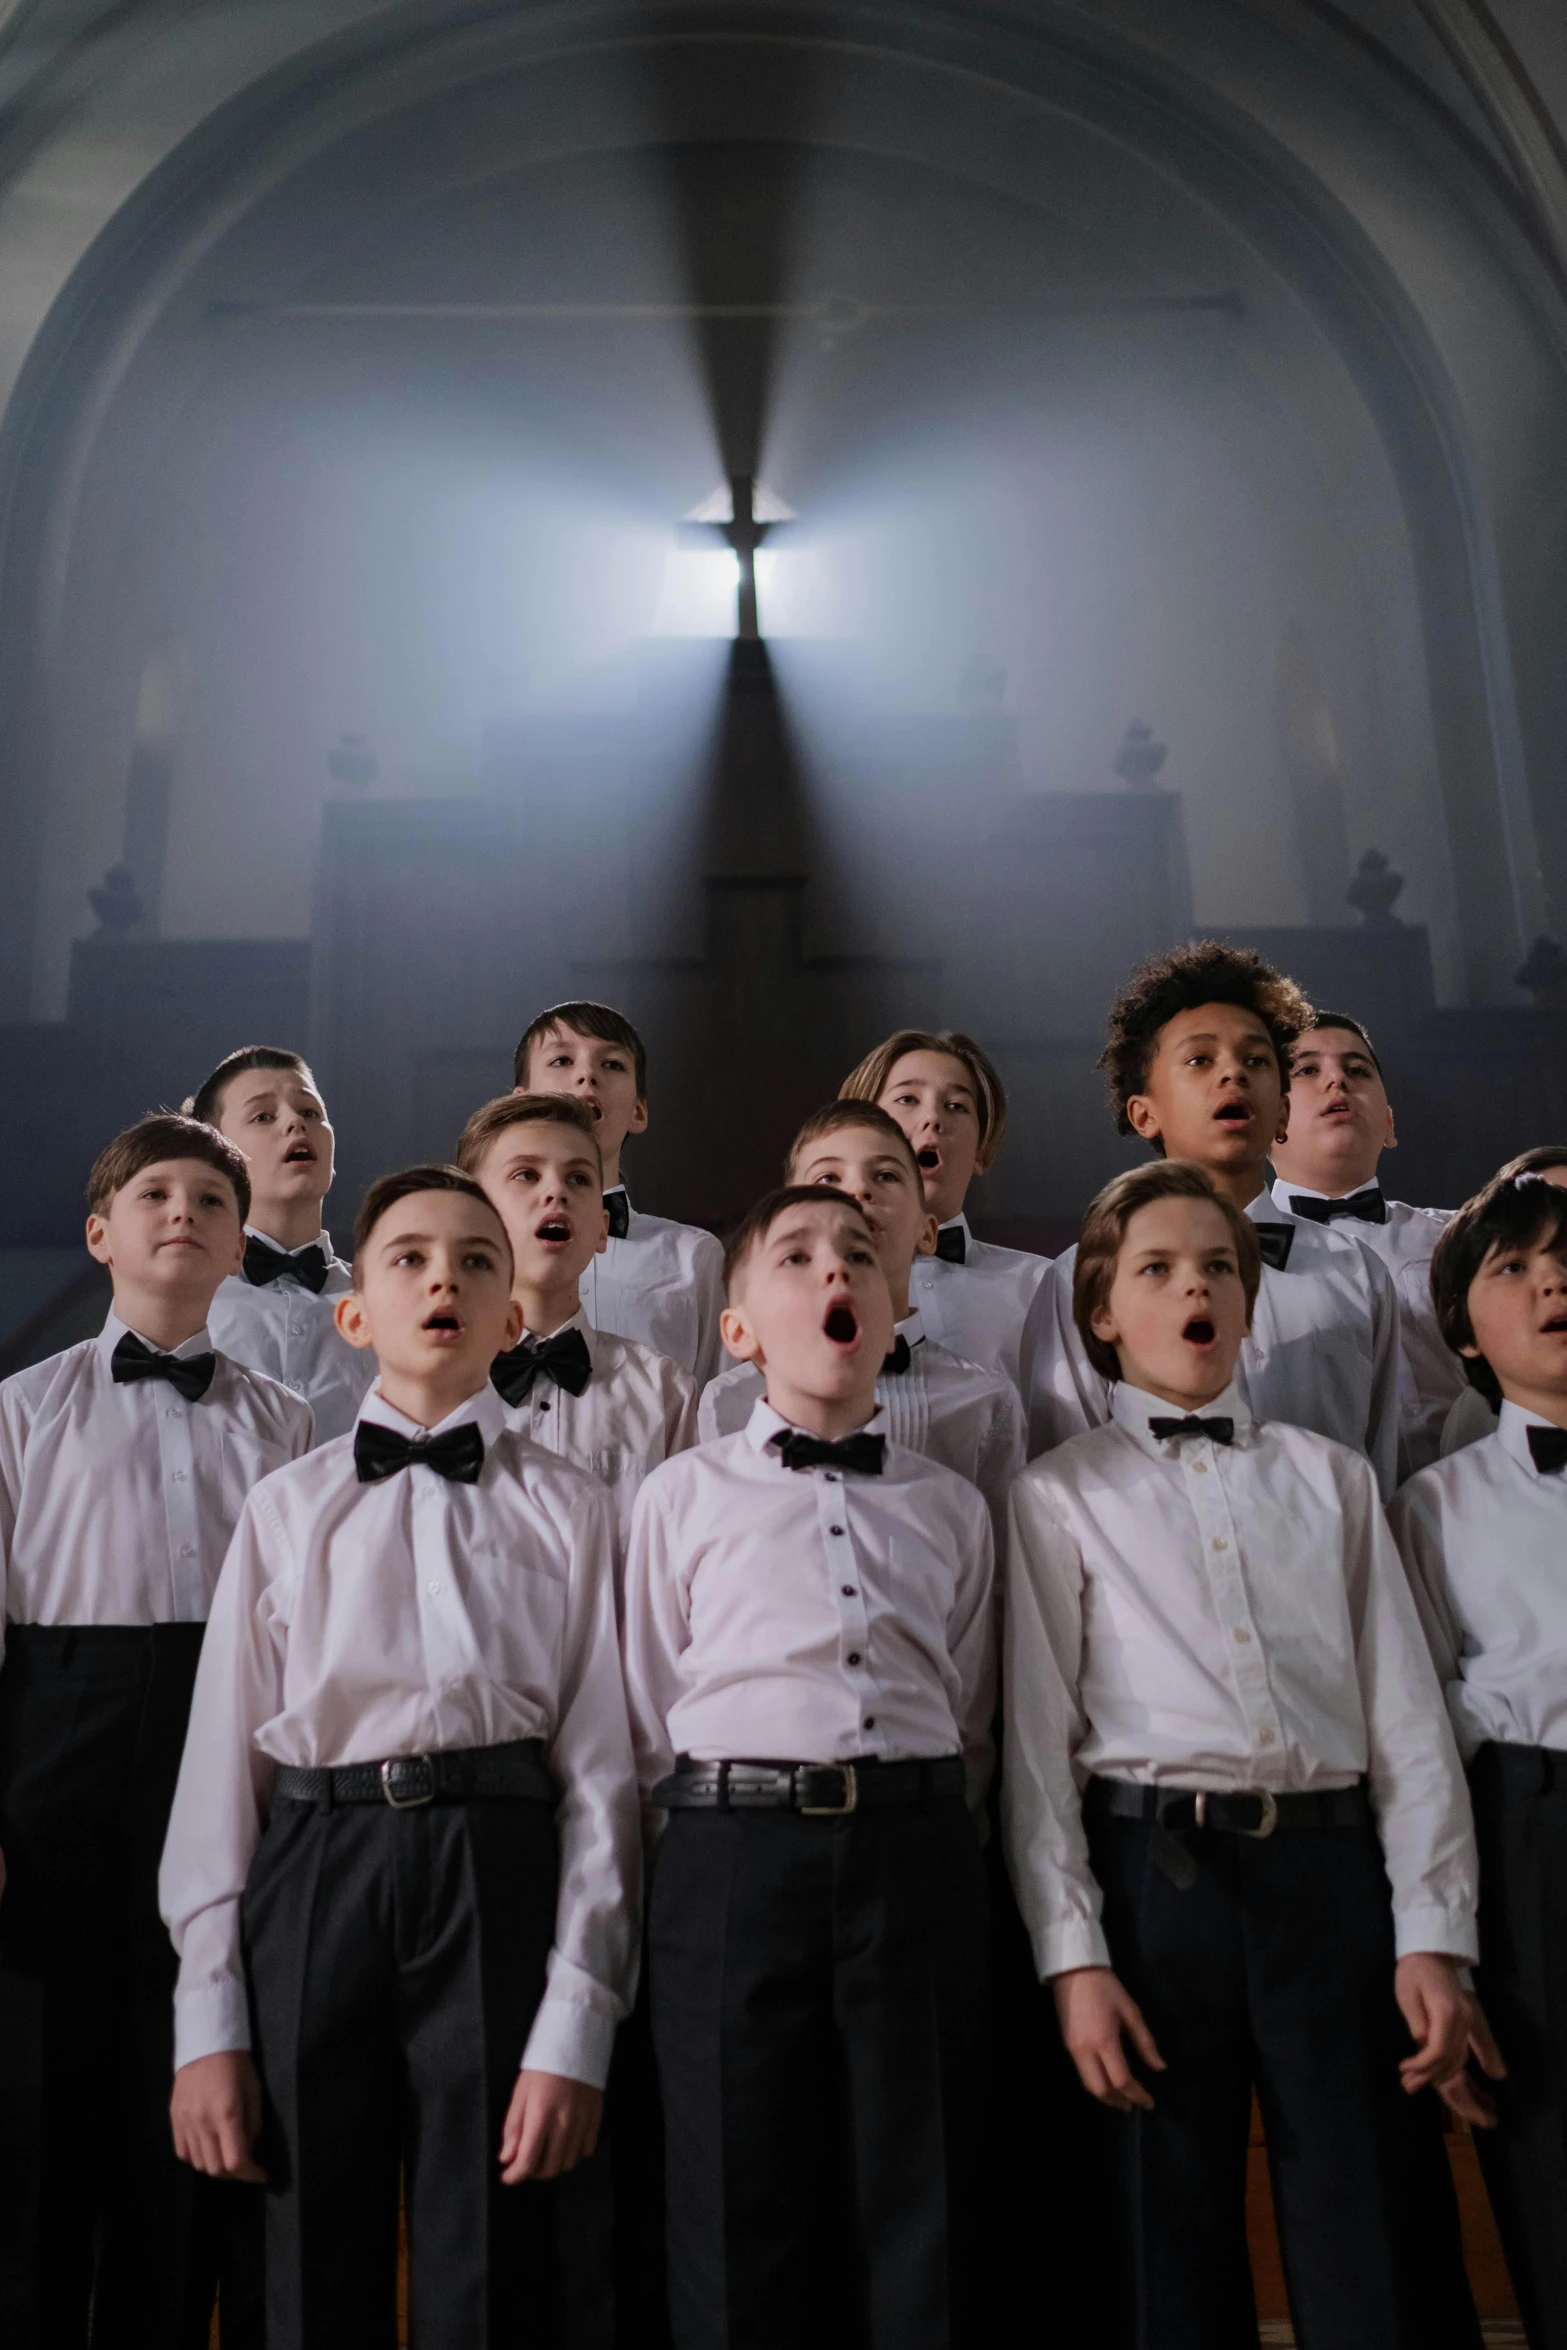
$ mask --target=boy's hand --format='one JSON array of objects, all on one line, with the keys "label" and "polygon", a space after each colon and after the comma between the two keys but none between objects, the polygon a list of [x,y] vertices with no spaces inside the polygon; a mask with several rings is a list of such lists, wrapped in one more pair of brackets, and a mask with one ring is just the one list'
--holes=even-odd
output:
[{"label": "boy's hand", "polygon": [[1395,1997],[1417,2047],[1400,2065],[1401,2085],[1411,2095],[1434,2085],[1453,2112],[1482,2128],[1495,2124],[1490,2100],[1465,2071],[1472,2055],[1484,2073],[1495,2080],[1505,2077],[1506,2067],[1478,2002],[1460,1983],[1458,1961],[1438,1953],[1413,1953],[1399,1960],[1395,1972]]},{"label": "boy's hand", "polygon": [[577,2080],[541,2071],[522,2070],[518,2077],[505,2118],[500,2155],[503,2184],[512,2185],[528,2179],[552,2179],[592,2154],[597,2143],[603,2110],[603,2092]]},{"label": "boy's hand", "polygon": [[262,2118],[262,2086],[248,2051],[223,2051],[192,2061],[175,2072],[170,2111],[176,2155],[210,2177],[252,2183],[266,2183],[266,2175],[252,2157]]},{"label": "boy's hand", "polygon": [[1132,2072],[1123,2045],[1124,2033],[1145,2065],[1159,2072],[1167,2068],[1138,2007],[1109,1967],[1088,1967],[1054,1978],[1053,1989],[1063,2038],[1085,2086],[1094,2097],[1114,2110],[1152,2109],[1154,2099]]}]

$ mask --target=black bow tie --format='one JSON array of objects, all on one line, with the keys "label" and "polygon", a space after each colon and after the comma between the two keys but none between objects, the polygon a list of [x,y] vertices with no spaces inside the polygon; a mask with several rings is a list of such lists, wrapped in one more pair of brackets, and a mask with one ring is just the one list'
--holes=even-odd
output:
[{"label": "black bow tie", "polygon": [[771,1439],[786,1467],[797,1472],[818,1467],[876,1475],[882,1474],[886,1439],[882,1435],[859,1432],[836,1442],[820,1439],[798,1430],[784,1430]]},{"label": "black bow tie", "polygon": [[631,1212],[628,1193],[623,1187],[604,1193],[604,1206],[608,1214],[610,1237],[616,1239],[628,1238]]},{"label": "black bow tie", "polygon": [[188,1401],[196,1402],[206,1395],[215,1374],[217,1358],[213,1352],[182,1358],[150,1348],[129,1331],[118,1342],[111,1355],[111,1376],[115,1384],[128,1384],[147,1379],[166,1380]]},{"label": "black bow tie", "polygon": [[1256,1222],[1254,1227],[1257,1233],[1262,1262],[1269,1268],[1280,1271],[1286,1270],[1294,1239],[1294,1228],[1288,1223]]},{"label": "black bow tie", "polygon": [[1152,1417],[1147,1423],[1150,1434],[1161,1442],[1189,1437],[1207,1438],[1223,1446],[1231,1446],[1234,1436],[1234,1420],[1226,1416],[1204,1417],[1191,1415],[1180,1417]]},{"label": "black bow tie", "polygon": [[556,1386],[577,1397],[583,1392],[593,1373],[588,1344],[580,1328],[569,1328],[539,1342],[522,1341],[516,1348],[498,1355],[491,1364],[490,1381],[510,1406],[525,1402],[540,1375],[546,1373]]},{"label": "black bow tie", "polygon": [[1374,1184],[1346,1197],[1329,1199],[1294,1193],[1290,1194],[1289,1204],[1293,1215],[1320,1225],[1329,1225],[1343,1217],[1384,1226],[1388,1220],[1387,1205],[1379,1185]]},{"label": "black bow tie", "polygon": [[950,1263],[963,1264],[966,1259],[966,1237],[962,1222],[953,1222],[938,1229],[935,1251],[936,1258]]},{"label": "black bow tie", "polygon": [[1537,1471],[1543,1475],[1559,1474],[1567,1465],[1567,1429],[1554,1426],[1530,1426],[1526,1429],[1530,1453]]},{"label": "black bow tie", "polygon": [[283,1252],[254,1237],[247,1237],[242,1276],[251,1286],[264,1287],[280,1279],[291,1279],[319,1296],[324,1290],[329,1270],[329,1260],[324,1250],[315,1243],[295,1253]]},{"label": "black bow tie", "polygon": [[409,1439],[384,1424],[362,1419],[354,1430],[354,1458],[359,1483],[384,1482],[415,1463],[427,1466],[449,1481],[470,1484],[478,1482],[486,1450],[481,1432],[474,1422],[465,1423],[436,1437]]},{"label": "black bow tie", "polygon": [[881,1368],[881,1375],[903,1375],[908,1371],[913,1354],[908,1341],[903,1335],[897,1335],[892,1351],[884,1358]]}]

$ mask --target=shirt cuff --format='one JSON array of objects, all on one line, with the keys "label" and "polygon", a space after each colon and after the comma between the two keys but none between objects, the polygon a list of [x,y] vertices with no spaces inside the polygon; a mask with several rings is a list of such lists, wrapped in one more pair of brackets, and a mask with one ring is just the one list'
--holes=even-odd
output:
[{"label": "shirt cuff", "polygon": [[602,2090],[607,2080],[616,2029],[616,2018],[608,2009],[591,2006],[548,1989],[538,2010],[524,2050],[521,2069],[545,2072],[580,2081]]},{"label": "shirt cuff", "polygon": [[1476,1964],[1479,1954],[1477,1927],[1473,1912],[1429,1906],[1394,1911],[1396,1957],[1401,1958],[1416,1954],[1446,1955],[1463,1964]]},{"label": "shirt cuff", "polygon": [[202,2057],[219,2052],[249,2050],[251,2042],[248,1997],[243,1978],[217,1977],[189,1986],[177,1986],[174,2002],[174,2064],[176,2070]]},{"label": "shirt cuff", "polygon": [[1078,1917],[1045,1929],[1038,1939],[1036,1954],[1040,1982],[1047,1982],[1059,1975],[1089,1967],[1109,1967],[1111,1962],[1107,1941],[1098,1920]]}]

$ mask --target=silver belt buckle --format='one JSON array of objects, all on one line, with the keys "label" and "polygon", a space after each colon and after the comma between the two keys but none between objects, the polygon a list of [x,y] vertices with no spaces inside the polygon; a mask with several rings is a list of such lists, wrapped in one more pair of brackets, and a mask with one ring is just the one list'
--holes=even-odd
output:
[{"label": "silver belt buckle", "polygon": [[1238,1832],[1254,1840],[1265,1840],[1274,1833],[1278,1823],[1278,1806],[1274,1794],[1267,1790],[1255,1790],[1262,1807],[1262,1816],[1260,1824],[1252,1829]]},{"label": "silver belt buckle", "polygon": [[[384,1760],[378,1767],[383,1797],[388,1806],[398,1809],[417,1808],[432,1803],[435,1793],[435,1775],[431,1758],[428,1754]],[[422,1789],[409,1795],[393,1792],[393,1772],[422,1772]]]},{"label": "silver belt buckle", "polygon": [[838,1804],[822,1805],[800,1804],[796,1807],[800,1816],[827,1817],[845,1816],[857,1810],[858,1792],[857,1770],[853,1764],[814,1766],[817,1770],[837,1770],[843,1780],[844,1800]]}]

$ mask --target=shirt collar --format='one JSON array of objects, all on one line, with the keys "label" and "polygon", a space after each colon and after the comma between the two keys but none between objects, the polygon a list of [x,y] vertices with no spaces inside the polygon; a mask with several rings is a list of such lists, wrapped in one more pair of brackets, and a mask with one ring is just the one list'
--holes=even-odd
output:
[{"label": "shirt collar", "polygon": [[1381,1190],[1379,1178],[1374,1175],[1369,1181],[1352,1187],[1349,1191],[1333,1194],[1322,1193],[1302,1184],[1276,1178],[1269,1195],[1276,1206],[1287,1214],[1293,1214],[1290,1205],[1291,1196],[1296,1195],[1310,1199],[1343,1200],[1354,1199],[1365,1193]]},{"label": "shirt collar", "polygon": [[[1552,1427],[1559,1425],[1504,1399],[1500,1407],[1498,1433],[1502,1445],[1530,1476],[1537,1478],[1541,1475],[1533,1460],[1528,1441],[1529,1428]],[[1560,1475],[1553,1482],[1561,1483]]]},{"label": "shirt collar", "polygon": [[522,1339],[527,1343],[535,1345],[547,1343],[547,1338],[559,1337],[570,1331],[580,1331],[588,1341],[594,1335],[592,1326],[588,1320],[585,1306],[580,1303],[574,1314],[545,1337],[525,1326]]},{"label": "shirt collar", "polygon": [[972,1231],[965,1213],[960,1212],[958,1216],[943,1221],[938,1227],[939,1232],[956,1229],[962,1232],[967,1248],[975,1245]]},{"label": "shirt collar", "polygon": [[255,1241],[282,1256],[298,1256],[307,1250],[320,1249],[329,1265],[335,1262],[330,1233],[324,1226],[313,1240],[292,1249],[286,1249],[269,1235],[246,1223],[244,1230],[246,1239]]},{"label": "shirt collar", "polygon": [[895,1324],[895,1339],[902,1338],[911,1350],[927,1341],[921,1313],[916,1309]]},{"label": "shirt collar", "polygon": [[487,1448],[507,1427],[506,1404],[487,1379],[483,1387],[448,1414],[436,1427],[426,1430],[384,1399],[377,1380],[365,1395],[356,1419],[383,1425],[412,1440],[435,1436],[469,1423],[477,1424]]},{"label": "shirt collar", "polygon": [[1276,1222],[1281,1216],[1292,1222],[1304,1221],[1295,1217],[1285,1202],[1278,1199],[1276,1190],[1265,1187],[1243,1212],[1251,1220],[1258,1223]]},{"label": "shirt collar", "polygon": [[107,1360],[122,1337],[130,1334],[157,1353],[171,1352],[174,1359],[182,1360],[215,1351],[206,1326],[171,1350],[162,1348],[132,1329],[111,1310],[96,1343],[100,1352]]},{"label": "shirt collar", "polygon": [[[1119,1380],[1112,1389],[1110,1406],[1112,1418],[1142,1449],[1157,1459],[1167,1459],[1175,1448],[1171,1442],[1151,1436],[1148,1425],[1152,1418],[1187,1417],[1186,1411],[1164,1399]],[[1224,1417],[1232,1420],[1237,1441],[1250,1434],[1255,1426],[1253,1415],[1233,1381],[1221,1394],[1196,1409],[1190,1417]]]},{"label": "shirt collar", "polygon": [[[745,1429],[747,1441],[756,1453],[761,1454],[776,1435],[791,1430],[793,1425],[773,1409],[764,1396],[757,1400]],[[888,1426],[886,1410],[879,1407],[862,1429],[849,1432],[886,1435]]]}]

